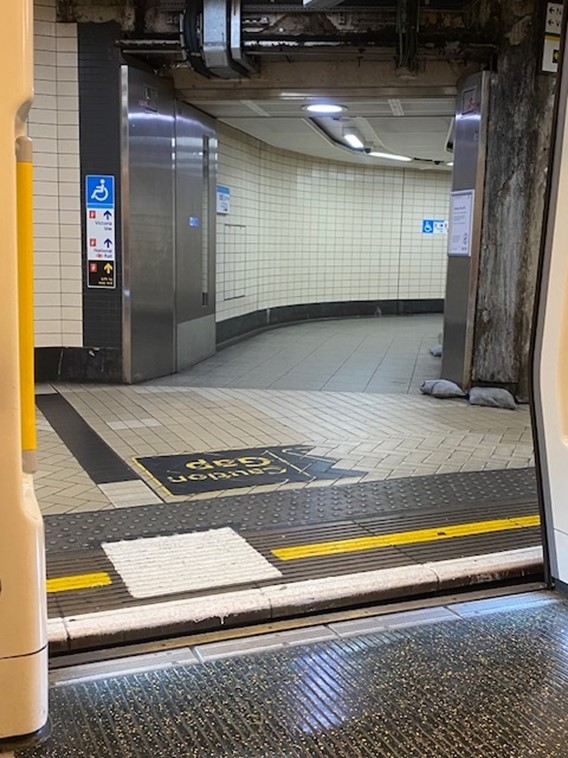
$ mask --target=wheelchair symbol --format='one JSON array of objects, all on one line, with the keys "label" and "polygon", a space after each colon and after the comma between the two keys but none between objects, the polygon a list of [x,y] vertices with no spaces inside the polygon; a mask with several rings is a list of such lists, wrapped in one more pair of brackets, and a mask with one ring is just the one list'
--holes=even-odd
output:
[{"label": "wheelchair symbol", "polygon": [[433,228],[431,223],[428,221],[424,221],[423,224],[423,233],[429,233],[433,232]]},{"label": "wheelchair symbol", "polygon": [[101,178],[99,184],[93,191],[91,194],[91,199],[100,202],[104,202],[108,199],[109,195],[109,191],[105,184],[105,179]]}]

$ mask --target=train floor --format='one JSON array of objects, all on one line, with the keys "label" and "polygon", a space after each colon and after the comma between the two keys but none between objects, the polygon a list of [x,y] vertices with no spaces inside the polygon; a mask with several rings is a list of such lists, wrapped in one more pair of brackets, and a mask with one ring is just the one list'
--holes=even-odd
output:
[{"label": "train floor", "polygon": [[322,610],[359,606],[401,596],[423,596],[457,586],[540,575],[542,560],[529,411],[521,405],[515,411],[470,406],[465,400],[436,400],[419,394],[420,381],[440,375],[440,361],[428,353],[441,327],[438,315],[320,322],[281,328],[233,345],[188,372],[135,386],[63,385],[38,386],[39,469],[35,488],[46,522],[50,643],[53,654],[156,637],[258,623]]},{"label": "train floor", "polygon": [[195,645],[181,642],[158,653],[55,669],[51,675],[51,735],[43,745],[16,751],[15,758],[230,758],[489,758],[564,758],[568,753],[568,716],[565,704],[568,693],[568,604],[553,592],[537,591],[480,599],[450,599],[421,608],[321,623],[298,630]]}]

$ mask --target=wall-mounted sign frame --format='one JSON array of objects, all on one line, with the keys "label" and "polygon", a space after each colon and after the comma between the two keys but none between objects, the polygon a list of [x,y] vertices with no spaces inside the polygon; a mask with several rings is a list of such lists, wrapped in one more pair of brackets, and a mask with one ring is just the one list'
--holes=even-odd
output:
[{"label": "wall-mounted sign frame", "polygon": [[544,25],[544,35],[541,67],[543,72],[550,73],[556,73],[558,69],[558,65],[560,52],[560,43],[562,23],[563,7],[563,3],[557,2],[547,2],[546,7]]},{"label": "wall-mounted sign frame", "polygon": [[448,253],[451,256],[471,256],[472,246],[472,232],[475,191],[472,189],[466,190],[455,191],[451,193],[450,202],[450,212]]},{"label": "wall-mounted sign frame", "polygon": [[116,284],[115,221],[115,186],[114,175],[86,175],[85,180],[85,200],[86,218],[85,229],[87,272],[87,287],[92,288],[115,288]]},{"label": "wall-mounted sign frame", "polygon": [[218,214],[227,215],[230,213],[230,207],[231,193],[230,188],[222,186],[217,186],[216,191],[216,210]]}]

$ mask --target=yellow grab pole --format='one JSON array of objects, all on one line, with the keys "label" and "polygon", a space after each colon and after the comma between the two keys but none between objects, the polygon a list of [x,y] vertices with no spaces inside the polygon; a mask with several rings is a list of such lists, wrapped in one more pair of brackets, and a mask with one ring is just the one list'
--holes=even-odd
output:
[{"label": "yellow grab pole", "polygon": [[34,474],[37,470],[34,369],[34,357],[33,246],[33,186],[32,141],[27,137],[21,136],[16,140],[17,215],[18,253],[18,288],[20,391],[22,448],[22,463],[24,473]]}]

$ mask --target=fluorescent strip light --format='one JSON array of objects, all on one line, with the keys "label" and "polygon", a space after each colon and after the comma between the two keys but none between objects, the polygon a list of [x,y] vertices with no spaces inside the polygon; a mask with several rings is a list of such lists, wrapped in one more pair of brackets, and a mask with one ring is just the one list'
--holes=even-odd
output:
[{"label": "fluorescent strip light", "polygon": [[364,145],[361,139],[354,133],[348,132],[343,135],[345,140],[349,145],[351,147],[355,149],[363,149]]},{"label": "fluorescent strip light", "polygon": [[405,156],[373,151],[368,154],[373,157],[388,159],[398,161],[402,161],[407,162],[412,160],[412,158]]},{"label": "fluorescent strip light", "polygon": [[343,112],[347,110],[345,106],[329,103],[314,103],[312,104],[304,105],[303,108],[308,111],[312,113],[327,115],[335,114]]},{"label": "fluorescent strip light", "polygon": [[447,166],[452,167],[454,166],[454,162],[452,161],[450,162],[449,163],[448,161]]}]

